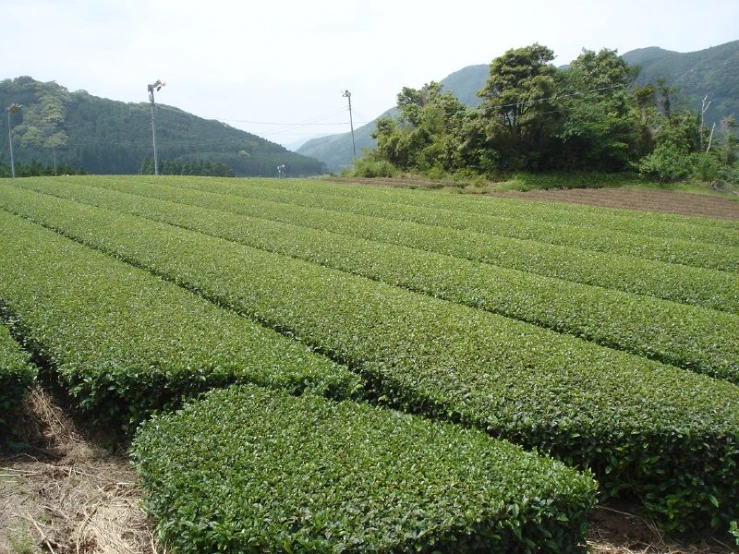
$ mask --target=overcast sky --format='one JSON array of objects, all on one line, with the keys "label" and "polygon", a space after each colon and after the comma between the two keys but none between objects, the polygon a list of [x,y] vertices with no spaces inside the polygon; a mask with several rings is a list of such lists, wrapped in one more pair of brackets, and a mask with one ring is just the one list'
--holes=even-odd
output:
[{"label": "overcast sky", "polygon": [[393,105],[402,86],[419,87],[469,65],[486,63],[510,49],[538,42],[554,50],[557,65],[568,63],[584,48],[595,50],[605,47],[624,52],[653,45],[681,52],[695,51],[739,39],[739,2],[732,0],[621,0],[617,2],[566,0],[481,1],[327,0],[192,1],[186,0],[1,0],[2,14],[0,79],[27,75],[41,81],[54,81],[72,91],[83,89],[94,95],[127,102],[147,102],[147,85],[159,79],[168,81],[156,100],[206,118],[216,119],[285,145],[311,136],[349,131],[347,101],[341,91],[351,90],[355,127],[369,121]]}]

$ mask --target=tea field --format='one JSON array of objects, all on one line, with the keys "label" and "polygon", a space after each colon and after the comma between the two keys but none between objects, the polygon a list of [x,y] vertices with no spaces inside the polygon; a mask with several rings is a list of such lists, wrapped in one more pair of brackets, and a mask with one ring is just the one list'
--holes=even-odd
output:
[{"label": "tea field", "polygon": [[0,181],[0,384],[0,405],[10,411],[36,372],[66,389],[87,418],[125,431],[161,536],[175,552],[540,552],[582,552],[588,513],[597,502],[615,498],[637,501],[666,532],[726,532],[739,516],[739,221],[297,180],[246,180],[174,177],[77,176]]}]

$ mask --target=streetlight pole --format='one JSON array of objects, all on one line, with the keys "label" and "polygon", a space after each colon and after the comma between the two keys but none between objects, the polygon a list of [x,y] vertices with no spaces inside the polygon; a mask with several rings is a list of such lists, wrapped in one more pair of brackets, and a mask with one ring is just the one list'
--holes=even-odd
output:
[{"label": "streetlight pole", "polygon": [[155,114],[155,108],[154,93],[156,89],[157,93],[166,83],[160,80],[158,80],[153,84],[148,85],[148,89],[151,106],[151,119],[152,135],[154,159],[154,171],[155,175],[158,175],[158,163],[157,152],[156,137]]},{"label": "streetlight pole", "polygon": [[351,91],[346,90],[341,94],[348,99],[348,103],[350,119],[350,124],[352,140],[353,152],[353,158],[356,159],[356,150],[354,132],[352,114],[351,95]]},{"label": "streetlight pole", "polygon": [[14,163],[14,157],[12,136],[11,119],[11,115],[16,113],[21,109],[21,105],[17,104],[13,104],[6,108],[8,124],[9,144],[10,149],[11,167],[11,173],[13,178],[16,178]]}]

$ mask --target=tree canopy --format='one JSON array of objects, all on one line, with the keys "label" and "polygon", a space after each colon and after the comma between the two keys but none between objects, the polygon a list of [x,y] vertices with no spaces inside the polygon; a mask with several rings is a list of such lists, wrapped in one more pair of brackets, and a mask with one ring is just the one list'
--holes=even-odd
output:
[{"label": "tree canopy", "polygon": [[639,85],[639,67],[629,66],[616,50],[584,51],[567,68],[559,69],[552,65],[553,51],[538,43],[529,46],[510,50],[490,63],[488,80],[478,94],[482,100],[478,107],[464,107],[451,93],[443,93],[440,83],[432,82],[419,89],[404,87],[398,96],[397,117],[386,116],[379,120],[374,134],[379,148],[368,155],[369,159],[387,162],[401,170],[418,172],[430,175],[459,172],[487,175],[508,171],[579,170],[609,172],[640,171],[649,177],[667,181],[698,175],[702,178],[739,181],[739,170],[736,166],[736,131],[733,119],[724,121],[717,132],[710,132],[696,112],[675,102],[678,91],[661,81],[656,84]]}]

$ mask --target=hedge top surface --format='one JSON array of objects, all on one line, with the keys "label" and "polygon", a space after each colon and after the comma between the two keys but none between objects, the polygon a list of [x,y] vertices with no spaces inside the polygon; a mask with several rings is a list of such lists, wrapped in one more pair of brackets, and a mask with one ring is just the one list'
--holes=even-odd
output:
[{"label": "hedge top surface", "polygon": [[29,339],[55,366],[63,381],[85,406],[108,410],[115,416],[143,405],[157,407],[156,398],[171,398],[231,382],[257,382],[263,385],[300,390],[307,388],[341,397],[361,391],[360,380],[346,368],[309,351],[305,346],[213,304],[175,285],[81,245],[0,209],[0,255],[13,263],[0,264],[0,297],[18,318]]},{"label": "hedge top surface", "polygon": [[[675,301],[739,314],[739,285],[734,275],[726,272],[608,253],[500,236],[491,237],[484,233],[346,212],[333,211],[325,207],[310,207],[287,203],[291,191],[286,191],[282,202],[243,195],[227,194],[228,190],[214,185],[197,190],[194,186],[178,187],[176,181],[152,182],[142,179],[105,177],[92,179],[74,178],[62,182],[39,178],[24,180],[16,186],[118,210],[126,206],[131,212],[140,215],[168,213],[170,217],[176,209],[172,203],[180,203],[181,210],[188,206],[214,209],[227,215],[234,214],[328,231],[382,243],[406,246],[425,252],[433,252],[535,274]],[[156,210],[167,200],[168,208]],[[245,193],[253,187],[242,185]]]},{"label": "hedge top surface", "polygon": [[550,532],[550,541],[562,550],[574,550],[584,514],[594,503],[595,485],[592,479],[549,459],[541,458],[476,431],[352,402],[335,403],[308,394],[298,398],[250,386],[210,392],[204,400],[190,404],[176,414],[157,417],[145,424],[133,444],[134,457],[143,476],[149,508],[160,520],[160,527],[179,552],[233,551],[246,552],[376,552],[453,551],[466,546],[473,552],[496,547],[512,551],[525,550],[525,541],[542,540]]},{"label": "hedge top surface", "polygon": [[[151,198],[145,201],[142,197],[109,190],[78,187],[75,196],[89,191],[91,196],[75,201],[56,196],[54,186],[47,195],[20,189],[1,189],[0,205],[52,227],[85,239],[90,232],[104,234],[117,225],[116,216],[109,211],[133,214],[261,249],[312,262],[436,297],[442,298],[587,339],[602,345],[613,347],[739,384],[739,316],[541,276],[467,260],[295,225]],[[132,225],[123,221],[121,227]]]}]

